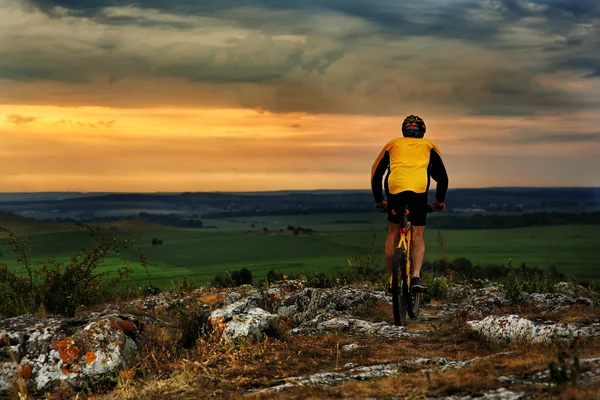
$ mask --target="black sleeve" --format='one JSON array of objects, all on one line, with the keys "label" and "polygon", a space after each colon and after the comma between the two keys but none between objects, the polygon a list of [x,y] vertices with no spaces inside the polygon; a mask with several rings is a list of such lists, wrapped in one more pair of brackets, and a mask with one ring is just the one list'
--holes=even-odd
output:
[{"label": "black sleeve", "polygon": [[430,153],[431,173],[431,177],[437,182],[436,189],[436,199],[440,202],[444,202],[448,187],[448,176],[445,167],[441,158],[439,154],[433,149],[431,149]]},{"label": "black sleeve", "polygon": [[373,195],[376,203],[381,203],[384,199],[382,191],[383,177],[385,173],[388,168],[390,160],[388,151],[385,151],[384,155],[380,159],[373,170],[371,181],[371,186]]}]

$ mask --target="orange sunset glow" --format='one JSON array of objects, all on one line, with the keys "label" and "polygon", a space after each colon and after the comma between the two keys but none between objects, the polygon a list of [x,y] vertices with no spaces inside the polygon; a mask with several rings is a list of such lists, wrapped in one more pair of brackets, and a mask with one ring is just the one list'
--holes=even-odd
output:
[{"label": "orange sunset glow", "polygon": [[[427,137],[439,145],[453,187],[526,186],[597,186],[600,182],[600,38],[598,9],[534,1],[512,11],[493,2],[454,2],[397,3],[351,0],[344,6],[337,2],[283,2],[278,6],[258,0],[242,5],[230,0],[208,5],[161,1],[150,3],[0,0],[0,153],[4,168],[0,183],[1,192],[68,191],[246,191],[304,189],[368,189],[371,165],[385,143],[400,135],[401,120],[408,114],[419,114],[427,124]],[[429,11],[414,21],[401,21],[406,12],[421,7]],[[454,21],[445,17],[450,11],[458,16]]]}]

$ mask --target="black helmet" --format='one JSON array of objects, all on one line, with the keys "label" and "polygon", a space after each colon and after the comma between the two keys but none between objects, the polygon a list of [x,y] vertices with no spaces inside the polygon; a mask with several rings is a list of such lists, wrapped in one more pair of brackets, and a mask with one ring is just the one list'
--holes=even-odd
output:
[{"label": "black helmet", "polygon": [[414,115],[410,115],[405,118],[402,124],[402,130],[404,137],[408,137],[423,138],[426,131],[426,126],[424,122],[420,117]]}]

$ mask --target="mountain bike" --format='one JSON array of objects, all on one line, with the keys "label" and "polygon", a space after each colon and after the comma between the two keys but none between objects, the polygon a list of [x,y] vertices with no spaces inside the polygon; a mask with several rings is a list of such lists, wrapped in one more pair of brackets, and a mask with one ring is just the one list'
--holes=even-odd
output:
[{"label": "mountain bike", "polygon": [[[392,301],[394,320],[396,326],[404,326],[406,323],[406,314],[412,319],[418,318],[423,298],[423,291],[410,291],[411,267],[411,225],[408,219],[409,210],[405,205],[403,212],[402,224],[400,226],[400,239],[397,247],[394,253],[392,268],[392,275],[390,278],[390,289],[392,297]],[[426,208],[428,213],[434,212],[430,205]],[[392,209],[392,214],[396,211]]]}]

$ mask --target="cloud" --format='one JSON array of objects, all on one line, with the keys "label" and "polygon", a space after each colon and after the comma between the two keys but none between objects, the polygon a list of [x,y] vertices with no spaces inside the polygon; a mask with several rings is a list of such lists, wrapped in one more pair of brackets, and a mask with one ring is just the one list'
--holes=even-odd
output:
[{"label": "cloud", "polygon": [[10,114],[6,116],[6,119],[9,123],[17,125],[21,125],[29,123],[34,121],[38,118],[36,117],[28,117],[15,114]]},{"label": "cloud", "polygon": [[105,121],[103,120],[91,122],[74,120],[61,119],[55,122],[56,125],[60,125],[72,127],[80,127],[101,128],[111,128],[116,122],[115,120]]},{"label": "cloud", "polygon": [[[591,80],[600,75],[600,35],[595,20],[600,13],[597,1],[521,0],[475,0],[403,2],[384,0],[315,0],[295,1],[251,0],[177,1],[31,0],[29,9],[6,8],[0,30],[0,78],[12,82],[59,82],[64,89],[54,96],[57,101],[83,101],[87,104],[115,106],[170,103],[197,106],[210,104],[290,112],[393,115],[409,108],[425,110],[440,109],[465,115],[538,115],[546,113],[566,113],[598,107],[598,100],[568,86],[539,84],[541,78],[563,73]],[[154,90],[140,86],[125,94],[120,89],[141,82],[154,86],[167,82],[174,86]],[[3,97],[20,97],[24,94],[10,93]],[[82,93],[103,93],[94,97]]]}]

